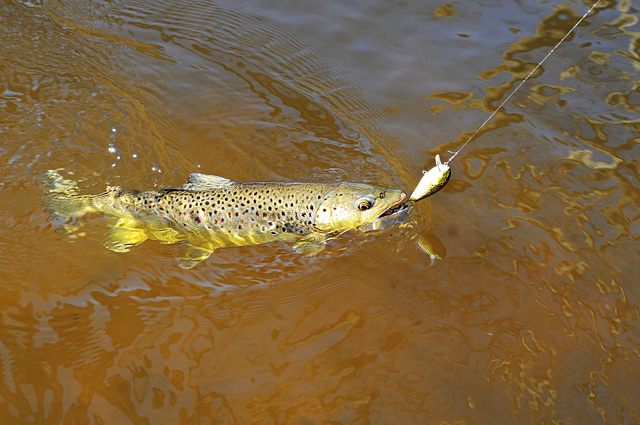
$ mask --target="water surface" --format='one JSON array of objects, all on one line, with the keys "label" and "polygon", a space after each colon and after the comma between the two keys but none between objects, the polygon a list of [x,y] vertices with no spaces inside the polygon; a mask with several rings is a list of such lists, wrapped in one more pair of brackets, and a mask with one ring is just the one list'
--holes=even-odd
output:
[{"label": "water surface", "polygon": [[[604,0],[452,163],[453,178],[444,190],[415,206],[407,224],[364,235],[353,232],[331,241],[317,257],[304,257],[283,243],[220,250],[191,271],[178,268],[173,247],[147,241],[124,254],[103,247],[108,221],[99,215],[84,218],[77,232],[66,236],[42,208],[41,174],[55,168],[92,194],[108,185],[139,189],[178,186],[192,171],[218,175],[238,181],[351,181],[386,185],[410,191],[436,155],[458,148],[585,12],[592,3],[545,1],[390,2],[381,0],[344,2],[224,1],[1,1],[0,6],[0,422],[10,424],[171,424],[218,423],[241,424],[441,424],[640,424],[640,290],[637,283],[640,226],[639,141],[640,9],[630,0]],[[417,247],[420,237],[435,246],[440,258],[433,261]]]}]

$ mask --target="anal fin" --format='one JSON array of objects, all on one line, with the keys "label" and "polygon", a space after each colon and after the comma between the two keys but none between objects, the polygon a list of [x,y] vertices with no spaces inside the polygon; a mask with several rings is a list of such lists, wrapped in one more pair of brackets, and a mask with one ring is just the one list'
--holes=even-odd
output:
[{"label": "anal fin", "polygon": [[179,243],[180,256],[178,258],[179,266],[184,269],[191,269],[200,262],[208,258],[215,249],[216,248],[212,243],[207,243],[196,245],[187,242]]},{"label": "anal fin", "polygon": [[116,252],[127,252],[134,245],[144,242],[148,237],[143,230],[136,226],[136,219],[122,217],[115,220],[108,225],[111,229],[104,242],[104,245],[109,249]]}]

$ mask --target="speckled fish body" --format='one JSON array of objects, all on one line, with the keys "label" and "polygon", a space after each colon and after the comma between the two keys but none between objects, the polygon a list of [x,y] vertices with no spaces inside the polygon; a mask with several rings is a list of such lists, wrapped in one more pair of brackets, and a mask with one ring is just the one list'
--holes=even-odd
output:
[{"label": "speckled fish body", "polygon": [[237,246],[254,244],[283,239],[291,239],[321,231],[316,226],[316,215],[326,212],[326,207],[320,208],[326,194],[339,186],[332,185],[258,183],[244,183],[222,188],[203,190],[172,189],[148,192],[119,190],[111,196],[110,202],[101,209],[105,212],[155,222],[159,219],[163,222],[171,223],[179,229],[204,235],[220,246]]},{"label": "speckled fish body", "polygon": [[197,246],[204,258],[217,247],[249,245],[279,240],[297,240],[318,250],[328,234],[343,232],[370,223],[400,204],[406,196],[402,191],[354,183],[239,183],[215,176],[192,174],[185,185],[178,188],[155,191],[140,191],[111,188],[101,195],[82,195],[52,192],[47,203],[49,210],[65,218],[82,215],[89,212],[101,212],[120,219],[112,228],[120,233],[118,238],[114,238],[110,248],[123,251],[133,244],[149,238],[166,243],[185,241]]}]

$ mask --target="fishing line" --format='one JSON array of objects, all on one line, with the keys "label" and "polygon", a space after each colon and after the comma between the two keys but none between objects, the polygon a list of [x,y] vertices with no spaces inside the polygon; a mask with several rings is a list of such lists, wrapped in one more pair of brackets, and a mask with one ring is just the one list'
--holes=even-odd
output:
[{"label": "fishing line", "polygon": [[448,165],[453,159],[476,135],[496,114],[506,103],[521,87],[534,73],[543,63],[560,45],[574,30],[600,2],[602,0],[597,0],[591,7],[576,23],[567,33],[546,55],[526,77],[519,84],[511,94],[505,99],[502,102],[484,122],[477,129],[458,150],[453,153],[453,154],[443,165]]}]

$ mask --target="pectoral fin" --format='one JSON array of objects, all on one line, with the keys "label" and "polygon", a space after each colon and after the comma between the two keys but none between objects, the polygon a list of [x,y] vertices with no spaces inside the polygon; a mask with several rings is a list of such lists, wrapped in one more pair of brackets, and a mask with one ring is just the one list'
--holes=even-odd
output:
[{"label": "pectoral fin", "polygon": [[324,250],[326,246],[326,238],[324,235],[316,234],[310,234],[299,240],[294,243],[294,250],[297,252],[307,256],[314,256]]},{"label": "pectoral fin", "polygon": [[418,241],[418,245],[421,250],[430,257],[432,261],[441,259],[445,257],[447,252],[445,245],[441,241],[434,233],[429,232],[420,236]]}]

